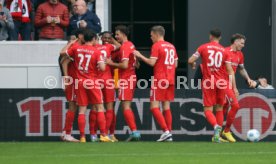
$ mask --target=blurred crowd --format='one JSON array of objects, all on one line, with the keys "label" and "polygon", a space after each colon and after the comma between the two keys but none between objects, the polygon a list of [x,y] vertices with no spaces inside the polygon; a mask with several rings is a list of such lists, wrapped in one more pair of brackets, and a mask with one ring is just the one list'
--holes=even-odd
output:
[{"label": "blurred crowd", "polygon": [[101,24],[99,19],[95,12],[95,0],[0,0],[0,41],[6,41],[10,40],[14,41],[21,40],[27,41],[32,40],[67,40],[72,35],[74,35],[75,31],[80,28],[87,28],[92,30],[96,33],[101,32]]}]

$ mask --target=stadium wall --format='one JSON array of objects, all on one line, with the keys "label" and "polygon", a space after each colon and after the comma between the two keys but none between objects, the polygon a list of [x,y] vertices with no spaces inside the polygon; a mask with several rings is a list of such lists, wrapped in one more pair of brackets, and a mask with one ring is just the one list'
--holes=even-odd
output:
[{"label": "stadium wall", "polygon": [[45,83],[47,79],[51,78],[55,81],[48,82],[53,85],[53,88],[61,88],[61,84],[60,81],[61,77],[58,64],[58,59],[61,48],[65,46],[66,42],[64,41],[39,41],[18,42],[11,41],[7,42],[2,42],[0,45],[1,52],[0,59],[0,73],[1,77],[0,84],[0,88],[45,88]]},{"label": "stadium wall", "polygon": [[[0,89],[0,107],[1,111],[0,120],[0,141],[59,141],[63,126],[66,111],[68,107],[63,91],[60,89],[46,90],[48,89]],[[261,137],[262,141],[276,141],[275,111],[276,103],[276,90],[241,90],[239,100],[241,108],[238,112],[234,123],[231,129],[238,141],[246,141],[246,132],[250,129],[258,129],[261,133]],[[172,133],[175,141],[210,141],[213,134],[213,128],[207,123],[203,112],[201,94],[201,90],[191,90],[177,89],[175,99],[171,106],[173,118],[173,127]],[[141,132],[143,141],[153,141],[157,140],[162,132],[156,122],[155,122],[149,109],[149,89],[141,90],[137,88],[132,104],[132,108],[134,112],[138,130]],[[123,117],[123,113],[118,100],[115,104],[115,109],[117,117],[116,135],[121,141],[126,139],[128,135],[126,135],[129,131]],[[79,133],[77,126],[77,116],[75,119],[72,133],[77,137]],[[86,129],[87,139],[89,132],[89,128],[87,122]]]}]

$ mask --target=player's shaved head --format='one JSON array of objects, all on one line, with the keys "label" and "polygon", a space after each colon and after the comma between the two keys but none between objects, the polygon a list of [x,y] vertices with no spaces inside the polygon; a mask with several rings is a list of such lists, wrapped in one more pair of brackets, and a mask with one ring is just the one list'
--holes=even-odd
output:
[{"label": "player's shaved head", "polygon": [[243,39],[245,42],[246,38],[244,35],[237,33],[235,34],[233,34],[230,40],[231,44],[232,44],[237,40]]},{"label": "player's shaved head", "polygon": [[158,34],[159,34],[159,35],[164,37],[165,35],[165,30],[163,26],[157,25],[159,26],[153,26],[151,29],[152,32]]},{"label": "player's shaved head", "polygon": [[214,37],[215,38],[219,39],[221,36],[221,31],[218,29],[214,29],[210,31],[210,35]]}]

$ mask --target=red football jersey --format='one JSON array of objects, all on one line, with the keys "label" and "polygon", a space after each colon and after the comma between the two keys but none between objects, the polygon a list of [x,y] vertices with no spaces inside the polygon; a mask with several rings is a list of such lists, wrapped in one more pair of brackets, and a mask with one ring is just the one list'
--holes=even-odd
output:
[{"label": "red football jersey", "polygon": [[136,59],[133,53],[133,52],[135,49],[135,47],[133,43],[129,41],[127,41],[122,44],[120,48],[118,57],[119,61],[119,62],[123,62],[124,60],[128,60],[128,68],[126,69],[119,69],[119,78],[122,79],[126,79],[130,77],[132,75],[136,75],[135,70],[135,65]]},{"label": "red football jersey", "polygon": [[234,71],[236,74],[237,67],[239,66],[243,66],[244,64],[244,56],[242,52],[240,51],[234,51],[230,48],[232,47],[229,47],[225,48],[231,58],[231,64]]},{"label": "red football jersey", "polygon": [[74,62],[74,68],[76,71],[77,78],[81,79],[85,79],[96,78],[98,73],[98,69],[97,67],[98,63],[103,62],[105,62],[104,61],[101,55],[100,51],[98,51],[95,47],[88,45],[79,45],[81,46],[77,46],[68,50],[67,49],[67,54],[73,58]]},{"label": "red football jersey", "polygon": [[154,43],[151,49],[151,57],[149,58],[156,58],[157,60],[154,66],[154,78],[158,80],[164,79],[168,80],[170,85],[174,85],[175,83],[175,68],[176,70],[175,64],[175,60],[179,60],[178,59],[177,53],[175,47],[171,43],[164,41],[157,41],[159,42]]},{"label": "red football jersey", "polygon": [[[109,58],[111,58],[111,55],[112,51],[113,51],[117,48],[114,45],[110,44],[106,44],[102,45],[97,45],[96,47],[101,53],[104,60],[104,61]],[[106,65],[105,71],[101,72],[103,71],[99,71],[99,78],[106,79],[111,79],[112,77],[111,69],[109,65]]]},{"label": "red football jersey", "polygon": [[225,62],[231,63],[231,59],[224,47],[219,44],[220,43],[214,42],[210,42],[200,46],[197,50],[197,51],[194,55],[194,56],[203,58],[202,59],[202,71],[203,79],[210,79],[212,75],[216,79],[225,79],[225,71],[224,71],[226,67],[225,64]]},{"label": "red football jersey", "polygon": [[[68,65],[68,76],[71,76],[72,78],[76,78],[76,76],[74,68],[74,63],[72,62],[71,61]],[[73,43],[69,49],[71,49],[75,47],[79,46],[81,45],[77,42],[74,43],[74,45]]]}]

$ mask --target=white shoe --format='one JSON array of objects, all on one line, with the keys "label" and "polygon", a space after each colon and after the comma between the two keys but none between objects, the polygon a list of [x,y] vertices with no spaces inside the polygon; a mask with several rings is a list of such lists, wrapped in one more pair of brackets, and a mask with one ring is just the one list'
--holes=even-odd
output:
[{"label": "white shoe", "polygon": [[62,133],[60,137],[62,141],[66,141],[64,139],[66,135],[66,131],[62,131]]},{"label": "white shoe", "polygon": [[71,142],[79,142],[79,140],[75,139],[73,136],[69,135],[65,135],[64,140],[64,141]]},{"label": "white shoe", "polygon": [[157,142],[161,142],[166,140],[170,138],[171,136],[172,138],[172,134],[168,131],[164,132],[160,137],[161,138],[157,140]]}]

